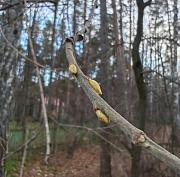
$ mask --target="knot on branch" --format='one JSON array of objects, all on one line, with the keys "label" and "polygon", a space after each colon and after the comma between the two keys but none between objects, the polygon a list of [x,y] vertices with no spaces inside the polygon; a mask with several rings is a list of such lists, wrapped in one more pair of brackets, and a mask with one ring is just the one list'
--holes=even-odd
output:
[{"label": "knot on branch", "polygon": [[76,41],[82,41],[84,38],[84,36],[80,34],[76,34],[78,35],[72,37],[66,38],[65,43],[70,42],[71,42],[71,43],[73,46]]},{"label": "knot on branch", "polygon": [[149,143],[146,138],[146,134],[143,132],[140,133],[135,136],[135,144],[139,146],[141,146],[147,148],[150,146]]},{"label": "knot on branch", "polygon": [[74,44],[74,38],[72,37],[68,37],[70,38],[66,38],[65,43],[67,42],[71,42],[73,46]]},{"label": "knot on branch", "polygon": [[82,41],[84,38],[84,36],[80,35],[78,35],[78,40],[76,41]]}]

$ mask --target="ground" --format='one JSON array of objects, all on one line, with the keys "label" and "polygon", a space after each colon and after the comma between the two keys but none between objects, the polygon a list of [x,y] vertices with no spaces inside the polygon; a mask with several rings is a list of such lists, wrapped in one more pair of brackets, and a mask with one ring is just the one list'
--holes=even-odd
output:
[{"label": "ground", "polygon": [[[24,169],[23,177],[99,177],[99,155],[100,151],[99,146],[91,146],[89,147],[82,147],[77,149],[72,157],[69,157],[67,151],[59,151],[56,153],[50,155],[48,166],[44,164],[45,151],[37,151],[28,155]],[[162,163],[162,162],[155,158],[145,151],[142,151],[142,164],[141,177],[177,177],[178,175],[172,170]],[[127,157],[127,151],[122,150],[122,152],[112,150],[111,154],[112,160],[111,164],[112,168],[112,177],[130,177],[131,161],[131,157]],[[14,168],[13,173],[7,175],[7,177],[19,177],[20,167],[20,159],[18,167]]]},{"label": "ground", "polygon": [[[42,152],[39,156],[39,159],[32,162],[26,167],[24,169],[24,177],[53,177],[98,177],[99,175],[99,151],[97,147],[92,147],[94,148],[82,148],[75,151],[74,155],[70,158],[65,151],[61,151],[54,154],[51,154],[48,165],[45,165],[43,161],[44,155]],[[15,174],[14,175],[18,177],[19,176],[19,172]]]},{"label": "ground", "polygon": [[[44,164],[44,156],[45,158],[44,151],[36,153],[32,154],[31,153],[32,157],[28,157],[26,161],[26,165],[24,168],[24,173],[23,177],[99,177],[99,167],[100,163],[99,159],[100,155],[100,150],[99,146],[92,146],[88,147],[82,147],[78,149],[75,151],[73,156],[69,157],[66,151],[60,151],[54,154],[50,155],[48,166]],[[127,162],[130,160],[127,156],[127,153],[121,152],[123,153],[118,153],[120,155],[118,155],[117,156],[117,152],[113,151],[112,154],[112,160],[111,164],[112,168],[112,176],[115,177],[122,177],[129,176],[130,163]],[[7,177],[19,177],[20,168],[20,164],[19,167],[13,172],[13,176],[11,175]]]}]

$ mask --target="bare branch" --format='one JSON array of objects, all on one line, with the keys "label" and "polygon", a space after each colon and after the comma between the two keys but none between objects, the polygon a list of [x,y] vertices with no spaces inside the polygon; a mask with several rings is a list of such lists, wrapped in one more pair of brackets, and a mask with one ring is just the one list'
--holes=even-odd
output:
[{"label": "bare branch", "polygon": [[180,45],[180,43],[179,43],[173,39],[171,38],[169,38],[165,36],[163,37],[164,36],[160,37],[147,37],[149,38],[145,37],[141,40],[148,40],[152,39],[157,40],[164,40],[173,42],[173,43],[178,45],[179,47]]},{"label": "bare branch", "polygon": [[56,72],[53,70],[44,66],[33,60],[25,56],[19,51],[9,42],[4,33],[0,24],[0,31],[2,35],[2,36],[9,46],[18,54],[25,59],[29,61],[42,68],[46,70],[50,70],[49,71],[54,73],[62,77],[69,79],[69,76],[64,75],[60,74],[57,72]]},{"label": "bare branch", "polygon": [[180,85],[180,82],[178,82],[175,80],[169,77],[165,76],[162,74],[154,70],[150,70],[142,72],[142,74],[148,73],[152,73],[153,72],[157,74],[167,80],[169,80],[169,81],[178,85]]},{"label": "bare branch", "polygon": [[127,157],[132,158],[124,151],[126,150],[123,150],[118,147],[114,144],[102,136],[97,132],[91,128],[90,128],[83,126],[74,125],[64,124],[59,124],[57,121],[50,117],[51,120],[59,126],[62,127],[76,128],[80,129],[84,129],[90,132],[91,132],[97,136],[101,139],[105,141],[105,142],[109,144],[117,150],[122,153],[123,152]]},{"label": "bare branch", "polygon": [[18,148],[14,151],[7,154],[4,158],[5,159],[9,158],[11,156],[20,151],[27,145],[27,146],[38,137],[39,134],[44,127],[44,123],[36,132],[31,138]]},{"label": "bare branch", "polygon": [[149,6],[150,6],[152,1],[153,0],[149,0],[143,4],[146,6],[144,7]]},{"label": "bare branch", "polygon": [[21,166],[20,173],[19,177],[22,177],[23,175],[24,166],[27,153],[28,146],[27,143],[24,147],[22,158]]},{"label": "bare branch", "polygon": [[[15,6],[24,5],[24,1],[19,1],[21,2],[11,3],[0,3],[0,5],[4,6],[0,9],[0,11],[1,11],[11,8]],[[26,3],[42,3],[46,2],[54,4],[57,4],[57,1],[56,0],[52,1],[54,0],[38,0],[40,1],[34,0],[27,0]],[[68,5],[66,4],[62,3],[64,4],[62,5]]]}]

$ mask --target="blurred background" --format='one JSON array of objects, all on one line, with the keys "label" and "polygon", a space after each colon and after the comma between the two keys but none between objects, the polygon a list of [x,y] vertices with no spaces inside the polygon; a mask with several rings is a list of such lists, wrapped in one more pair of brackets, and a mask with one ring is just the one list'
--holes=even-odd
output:
[{"label": "blurred background", "polygon": [[[93,4],[93,0],[25,0],[6,1],[0,0],[0,21],[4,34],[12,45],[17,48],[20,53],[32,60],[32,56],[28,33],[29,30],[38,64],[45,66],[45,68],[39,67],[39,72],[44,92],[44,99],[49,119],[51,142],[51,152],[49,165],[45,166],[43,160],[46,144],[46,135],[44,129],[40,132],[34,141],[29,144],[24,170],[24,176],[80,176],[99,176],[100,160],[100,138],[90,131],[75,127],[80,126],[88,127],[100,133],[108,134],[107,139],[121,149],[121,152],[110,146],[111,164],[111,172],[113,177],[138,176],[151,177],[179,176],[178,174],[150,154],[142,150],[140,158],[140,173],[132,176],[132,166],[133,146],[113,122],[103,128],[96,116],[91,103],[75,78],[69,74],[64,44],[66,38],[74,35],[84,25],[87,20]],[[180,58],[180,44],[178,31],[180,27],[179,12],[180,5],[179,0],[155,0],[143,10],[143,34],[140,38],[140,44],[138,50],[134,47],[138,31],[138,0],[108,0],[99,2],[95,10],[91,26],[83,41],[75,43],[75,56],[80,67],[86,75],[100,83],[104,95],[103,98],[119,113],[134,125],[143,129],[149,137],[175,155],[180,157],[180,144],[179,133],[180,125],[179,88]],[[9,109],[11,113],[9,127],[8,148],[9,152],[14,151],[35,134],[36,130],[43,124],[43,111],[37,77],[34,64],[16,53],[6,42],[1,34],[0,39],[1,57],[6,57],[6,60],[0,60],[1,66],[8,63],[8,58],[13,58],[11,68],[14,68],[15,72],[11,88],[14,93],[12,104]],[[19,170],[21,165],[22,150],[6,160],[7,176],[19,176]],[[136,51],[139,52],[140,62],[140,74],[143,84],[138,86],[137,77],[134,73],[138,64],[133,57]],[[146,106],[144,115],[138,116],[142,106],[142,92],[145,92]],[[52,120],[62,124],[72,124],[75,128],[61,127]],[[139,124],[139,117],[143,118],[144,125]],[[13,28],[14,40],[10,32]],[[1,69],[1,77],[6,78]],[[146,89],[141,92],[141,87]]]}]

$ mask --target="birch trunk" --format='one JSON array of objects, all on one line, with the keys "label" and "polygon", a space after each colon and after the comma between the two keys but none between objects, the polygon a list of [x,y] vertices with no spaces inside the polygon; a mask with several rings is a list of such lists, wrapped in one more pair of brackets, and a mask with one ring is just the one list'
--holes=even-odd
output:
[{"label": "birch trunk", "polygon": [[[172,86],[173,92],[172,90],[173,96],[173,103],[174,101],[173,108],[173,113],[172,130],[172,139],[173,145],[178,144],[179,144],[179,138],[178,129],[180,126],[180,119],[179,102],[179,88],[177,84],[173,83],[173,88]],[[174,5],[173,9],[174,15],[174,54],[172,62],[172,74],[173,80],[177,80],[178,78],[178,66],[177,53],[178,31],[178,15],[177,0],[174,0]]]},{"label": "birch trunk", "polygon": [[[38,82],[40,91],[40,95],[42,103],[43,116],[44,120],[45,127],[46,131],[46,153],[45,160],[44,160],[47,165],[49,157],[50,151],[50,134],[48,121],[47,112],[44,99],[44,94],[41,78],[39,73],[39,69],[37,65],[36,66],[36,74],[38,78]],[[30,36],[30,31],[28,31],[28,36],[29,40],[30,48],[32,55],[33,60],[37,63],[36,54],[35,56],[34,48],[32,43],[31,34]]]},{"label": "birch trunk", "polygon": [[[0,176],[3,177],[5,176],[5,162],[4,157],[8,150],[7,144],[8,138],[8,131],[10,117],[12,116],[13,108],[13,104],[14,84],[16,73],[16,54],[13,50],[6,42],[1,35],[0,44]],[[20,35],[22,27],[22,23],[20,13],[22,13],[22,5],[18,5],[10,8],[6,11],[1,22],[2,22],[3,25],[7,25],[3,29],[3,31],[10,43],[17,48],[19,44]],[[12,2],[20,2],[20,0],[15,0]],[[8,1],[9,4],[12,1]],[[16,18],[16,23],[15,21]]]}]

